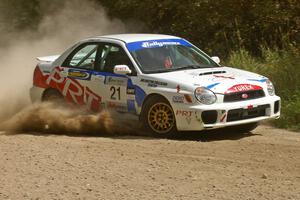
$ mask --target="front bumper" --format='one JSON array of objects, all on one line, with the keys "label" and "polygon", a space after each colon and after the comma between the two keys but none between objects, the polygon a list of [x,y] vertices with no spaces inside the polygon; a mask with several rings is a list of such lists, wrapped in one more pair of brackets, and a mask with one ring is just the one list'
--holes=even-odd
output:
[{"label": "front bumper", "polygon": [[[256,122],[269,119],[275,119],[280,117],[280,97],[276,96],[269,96],[261,98],[250,100],[227,103],[218,103],[211,105],[197,105],[186,107],[187,105],[183,106],[175,111],[177,125],[177,129],[181,131],[188,130],[194,131],[198,130],[218,128],[229,126],[239,125],[244,124]],[[178,112],[178,110],[186,110],[188,114],[181,114],[184,112]]]}]

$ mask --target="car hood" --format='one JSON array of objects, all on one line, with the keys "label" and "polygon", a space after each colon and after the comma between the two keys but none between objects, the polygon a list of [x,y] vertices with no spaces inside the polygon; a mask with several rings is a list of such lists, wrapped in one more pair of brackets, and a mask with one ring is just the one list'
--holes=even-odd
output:
[{"label": "car hood", "polygon": [[189,70],[176,71],[172,72],[155,74],[147,75],[148,78],[152,78],[172,85],[176,84],[187,88],[194,89],[197,87],[205,87],[217,93],[221,93],[221,94],[233,92],[237,92],[249,90],[254,90],[261,89],[266,87],[265,83],[267,79],[266,77],[250,72],[238,69],[227,67],[219,67],[215,68],[209,68]]}]

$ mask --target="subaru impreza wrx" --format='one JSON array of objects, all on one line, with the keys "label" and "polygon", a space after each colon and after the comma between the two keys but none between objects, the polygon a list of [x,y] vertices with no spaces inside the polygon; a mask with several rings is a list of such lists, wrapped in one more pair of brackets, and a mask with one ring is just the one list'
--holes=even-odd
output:
[{"label": "subaru impreza wrx", "polygon": [[60,99],[80,105],[84,105],[97,112],[103,109],[113,109],[121,113],[132,113],[143,123],[146,128],[158,135],[169,135],[177,131],[196,131],[206,129],[218,128],[238,125],[241,129],[249,131],[256,127],[257,123],[263,120],[280,117],[280,97],[276,96],[274,87],[269,79],[261,75],[239,69],[222,66],[218,57],[211,57],[186,40],[175,36],[148,34],[122,34],[120,35],[110,35],[90,38],[80,41],[58,56],[38,57],[39,61],[34,71],[33,86],[29,92],[33,101],[45,101]]}]

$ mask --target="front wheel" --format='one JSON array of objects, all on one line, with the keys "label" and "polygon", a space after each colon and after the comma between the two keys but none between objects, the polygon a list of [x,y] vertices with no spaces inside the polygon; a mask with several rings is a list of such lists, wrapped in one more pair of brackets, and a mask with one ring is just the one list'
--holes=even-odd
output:
[{"label": "front wheel", "polygon": [[151,132],[154,136],[163,137],[169,137],[175,135],[176,131],[176,121],[174,113],[172,108],[167,100],[162,97],[158,96],[154,96],[146,102],[144,108],[142,112],[141,119],[146,129]]}]

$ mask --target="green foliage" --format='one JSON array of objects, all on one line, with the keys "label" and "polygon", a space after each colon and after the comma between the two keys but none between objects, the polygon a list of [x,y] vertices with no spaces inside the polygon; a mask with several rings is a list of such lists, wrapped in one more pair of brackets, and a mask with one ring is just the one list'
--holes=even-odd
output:
[{"label": "green foliage", "polygon": [[262,48],[262,58],[253,57],[249,52],[243,49],[235,52],[231,53],[227,62],[228,66],[233,66],[259,73],[264,75],[268,77],[273,83],[276,89],[276,93],[282,98],[282,115],[280,119],[275,121],[274,120],[274,124],[280,127],[285,128],[290,128],[296,130],[300,130],[300,62],[300,54],[298,50],[292,47],[288,50],[282,51],[277,50],[273,50],[266,48]]},{"label": "green foliage", "polygon": [[245,49],[255,55],[261,56],[260,45],[274,48],[285,49],[291,44],[294,46],[298,45],[300,41],[299,31],[300,27],[300,5],[299,0],[286,0],[282,1],[266,0],[217,0],[187,0],[183,1],[163,0],[96,0],[106,7],[110,15],[125,20],[137,19],[145,24],[145,32],[151,32],[178,35],[186,38],[209,53],[226,57],[233,50]]},{"label": "green foliage", "polygon": [[293,130],[299,131],[300,129],[300,95],[294,95],[295,98],[291,100],[287,100],[283,99],[282,102],[282,108],[281,117],[279,120],[273,121],[273,125],[274,124],[278,127],[283,128],[287,128]]},{"label": "green foliage", "polygon": [[244,49],[240,49],[240,50],[232,52],[229,56],[229,60],[227,64],[231,66],[251,71],[259,71],[259,68],[260,70],[262,64],[255,58],[252,56],[251,56],[249,52]]},{"label": "green foliage", "polygon": [[[236,51],[243,48],[255,55],[261,56],[260,44],[271,48],[286,49],[291,45],[298,46],[300,41],[300,5],[299,0],[250,0],[176,0],[108,0],[83,0],[82,5],[89,1],[94,1],[104,6],[111,17],[120,19],[125,22],[132,21],[136,24],[136,30],[143,32],[159,33],[176,35],[186,38],[204,50],[212,55],[218,55],[222,57],[227,57],[231,51]],[[0,31],[11,31],[31,29],[36,29],[49,10],[55,11],[63,8],[66,1],[77,3],[80,1],[64,0],[0,0]]]}]

